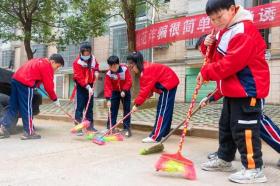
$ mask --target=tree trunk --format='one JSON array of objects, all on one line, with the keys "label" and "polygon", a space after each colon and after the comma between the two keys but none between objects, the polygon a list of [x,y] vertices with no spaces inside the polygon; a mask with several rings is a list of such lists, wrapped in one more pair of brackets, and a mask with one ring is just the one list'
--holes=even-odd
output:
[{"label": "tree trunk", "polygon": [[[128,51],[129,53],[135,51],[136,51],[136,0],[122,0],[122,6],[124,14],[124,16],[127,26],[127,31],[128,47]],[[139,77],[133,73],[132,72],[133,81],[132,91],[132,96],[134,99],[137,95],[139,91]]]},{"label": "tree trunk", "polygon": [[33,59],[33,53],[31,47],[31,23],[27,23],[24,28],[24,43],[25,49],[27,56],[28,60]]}]

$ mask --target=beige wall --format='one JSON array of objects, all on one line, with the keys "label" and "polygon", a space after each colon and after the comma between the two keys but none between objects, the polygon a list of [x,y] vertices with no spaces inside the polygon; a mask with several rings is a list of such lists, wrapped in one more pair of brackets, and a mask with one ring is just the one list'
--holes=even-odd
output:
[{"label": "beige wall", "polygon": [[94,38],[93,43],[94,54],[98,61],[98,62],[103,64],[104,66],[104,63],[107,64],[106,62],[108,57],[109,57],[109,35],[107,35],[103,36]]},{"label": "beige wall", "polygon": [[185,41],[178,41],[173,43],[168,47],[170,48],[154,49],[154,61],[159,62],[168,62],[184,60],[186,54]]}]

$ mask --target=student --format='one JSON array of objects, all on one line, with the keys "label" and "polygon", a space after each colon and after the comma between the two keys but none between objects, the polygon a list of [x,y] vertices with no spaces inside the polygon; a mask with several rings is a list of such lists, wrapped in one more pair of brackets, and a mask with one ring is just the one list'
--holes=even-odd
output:
[{"label": "student", "polygon": [[150,135],[146,138],[141,141],[144,143],[154,143],[158,142],[169,133],[172,121],[173,110],[174,106],[176,92],[179,81],[178,77],[172,69],[165,65],[157,63],[153,64],[146,62],[144,62],[142,54],[139,52],[134,52],[127,56],[127,59],[130,69],[134,71],[134,73],[140,75],[140,89],[137,97],[134,102],[133,111],[137,111],[139,106],[143,104],[147,98],[153,94],[153,92],[160,94],[159,101],[157,107],[156,121],[155,122],[154,128]]},{"label": "student", "polygon": [[39,139],[42,137],[36,133],[34,127],[33,123],[32,106],[33,93],[34,89],[42,83],[49,96],[54,102],[58,107],[60,104],[56,94],[54,91],[54,81],[53,83],[54,76],[54,72],[60,67],[64,66],[64,60],[60,54],[52,54],[49,59],[45,58],[38,58],[32,59],[28,61],[21,67],[16,71],[12,78],[11,85],[11,93],[9,101],[9,110],[4,116],[1,122],[0,133],[0,138],[8,138],[10,135],[8,131],[10,127],[13,117],[19,113],[22,118],[24,130],[24,133],[21,137],[22,140],[35,139]]},{"label": "student", "polygon": [[236,6],[234,0],[208,0],[206,7],[206,12],[214,26],[221,30],[215,35],[210,34],[206,37],[201,49],[204,54],[206,53],[206,48],[211,47],[210,54],[211,62],[203,66],[197,78],[197,83],[202,83],[205,81],[217,81],[219,90],[214,97],[216,101],[220,96],[224,96],[222,113],[219,124],[219,141],[218,158],[212,159],[202,164],[202,169],[209,171],[233,171],[234,169],[231,163],[235,157],[236,147],[241,155],[241,161],[243,166],[242,170],[229,176],[229,180],[238,183],[253,183],[266,182],[267,179],[263,171],[263,164],[261,148],[260,132],[260,118],[262,114],[262,101],[268,95],[270,83],[269,80],[269,68],[264,56],[266,47],[265,42],[259,32],[253,24],[253,18],[250,12],[244,9],[240,6]]},{"label": "student", "polygon": [[[107,61],[108,65],[109,65],[109,69],[106,74],[105,78],[104,91],[104,95],[107,100],[107,107],[110,108],[111,112],[111,122],[113,127],[116,123],[120,102],[122,102],[123,108],[123,115],[125,116],[130,112],[131,96],[130,90],[132,86],[132,80],[131,75],[127,66],[125,65],[120,65],[118,56],[110,56]],[[126,137],[130,137],[132,135],[130,125],[131,121],[131,117],[130,116],[126,119],[125,119],[123,123],[124,127],[124,133]],[[107,128],[111,128],[110,127],[109,119],[107,123]]]},{"label": "student", "polygon": [[88,109],[86,115],[86,119],[90,121],[90,126],[86,129],[89,131],[96,132],[98,131],[94,128],[93,119],[93,94],[94,92],[93,85],[97,78],[98,80],[99,72],[99,65],[96,59],[92,53],[92,49],[90,44],[86,43],[85,43],[81,45],[80,49],[80,53],[73,63],[74,80],[76,84],[77,92],[77,104],[75,112],[75,120],[79,122],[82,122],[83,116],[83,112],[86,108],[89,99],[90,97],[90,101]]}]

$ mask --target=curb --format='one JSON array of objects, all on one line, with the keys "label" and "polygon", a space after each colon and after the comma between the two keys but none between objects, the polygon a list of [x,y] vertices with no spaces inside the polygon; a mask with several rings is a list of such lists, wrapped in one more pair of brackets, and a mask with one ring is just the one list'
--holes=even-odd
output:
[{"label": "curb", "polygon": [[[189,129],[188,128],[187,135],[190,136],[206,138],[210,138],[217,139],[218,137],[218,128],[203,126],[205,127],[193,126]],[[131,124],[132,129],[140,131],[149,132],[153,129],[153,125],[150,124],[152,123],[137,121],[132,121]],[[41,114],[34,117],[37,119],[52,120],[60,121],[71,122],[73,121],[69,118],[63,115],[54,115],[56,116],[50,115]],[[95,125],[102,126],[104,127],[107,120],[103,119],[95,119],[94,122]],[[181,135],[182,131],[182,128],[180,128],[173,134],[177,135]]]}]

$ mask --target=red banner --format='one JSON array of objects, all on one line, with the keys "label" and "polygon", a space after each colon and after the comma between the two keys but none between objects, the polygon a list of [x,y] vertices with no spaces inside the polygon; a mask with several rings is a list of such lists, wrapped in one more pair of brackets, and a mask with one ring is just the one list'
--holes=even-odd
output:
[{"label": "red banner", "polygon": [[[154,24],[147,27],[143,29],[136,31],[136,49],[141,50],[164,44],[171,42],[190,39],[199,37],[202,35],[210,32],[212,28],[211,24],[210,19],[206,14],[199,14],[199,15],[184,17]],[[248,9],[253,14],[254,18],[254,22],[258,29],[262,29],[271,27],[280,26],[280,3],[272,3],[258,6]]]}]

